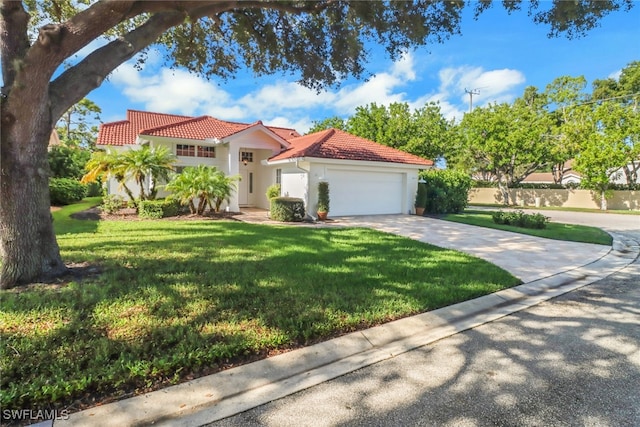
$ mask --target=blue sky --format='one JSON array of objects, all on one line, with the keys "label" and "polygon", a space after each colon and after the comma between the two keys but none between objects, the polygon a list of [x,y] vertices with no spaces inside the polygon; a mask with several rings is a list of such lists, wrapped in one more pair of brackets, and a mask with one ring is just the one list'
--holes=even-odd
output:
[{"label": "blue sky", "polygon": [[555,78],[563,75],[584,76],[590,84],[595,79],[614,77],[631,61],[640,60],[640,1],[630,12],[613,14],[603,19],[600,26],[581,39],[547,38],[548,27],[534,24],[524,11],[509,15],[499,6],[484,13],[476,22],[469,11],[463,18],[460,35],[453,36],[442,44],[434,44],[411,51],[395,64],[385,57],[382,48],[371,45],[372,54],[368,69],[374,75],[366,81],[344,80],[338,88],[329,88],[319,94],[296,84],[294,78],[281,75],[258,77],[242,72],[229,81],[203,79],[180,69],[172,70],[165,66],[161,54],[152,52],[143,71],[134,70],[133,63],[122,64],[99,89],[87,95],[102,108],[104,122],[124,119],[127,108],[187,115],[210,115],[220,119],[244,122],[262,120],[265,124],[295,128],[302,133],[309,129],[313,121],[336,115],[344,118],[352,115],[356,107],[374,102],[386,105],[392,102],[407,102],[415,109],[430,101],[439,101],[445,117],[459,119],[469,107],[469,96],[464,90],[478,89],[479,94],[473,97],[473,106],[496,102],[508,102],[521,95],[528,85],[542,89]]}]

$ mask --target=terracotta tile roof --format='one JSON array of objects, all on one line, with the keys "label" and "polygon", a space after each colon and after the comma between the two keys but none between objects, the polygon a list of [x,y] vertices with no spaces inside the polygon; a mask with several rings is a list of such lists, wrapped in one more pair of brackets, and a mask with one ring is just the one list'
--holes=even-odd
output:
[{"label": "terracotta tile roof", "polygon": [[278,127],[268,126],[267,125],[268,128],[283,139],[288,141],[294,138],[297,138],[301,136],[295,129]]},{"label": "terracotta tile roof", "polygon": [[152,136],[159,136],[175,138],[203,140],[209,138],[223,138],[236,133],[250,126],[246,124],[222,121],[208,116],[202,116],[178,122],[144,130],[140,134]]},{"label": "terracotta tile roof", "polygon": [[268,160],[273,161],[304,157],[381,162],[399,163],[429,166],[433,166],[433,161],[422,158],[348,133],[337,129],[330,129],[288,140],[293,146]]},{"label": "terracotta tile roof", "polygon": [[[262,125],[261,121],[251,124],[224,121],[208,116],[195,117],[138,111],[139,110],[127,110],[127,120],[101,124],[96,145],[114,145],[118,146],[135,144],[138,135],[161,136],[175,138],[203,140],[209,138],[217,138],[221,139],[230,136],[253,126]],[[300,135],[293,129],[265,126],[277,135],[286,140]]]},{"label": "terracotta tile roof", "polygon": [[101,124],[96,144],[99,145],[108,145],[119,146],[135,144],[136,139],[141,130],[170,124],[190,119],[190,117],[186,116],[175,115],[159,113],[152,113],[134,110],[127,110],[127,119],[120,121]]}]

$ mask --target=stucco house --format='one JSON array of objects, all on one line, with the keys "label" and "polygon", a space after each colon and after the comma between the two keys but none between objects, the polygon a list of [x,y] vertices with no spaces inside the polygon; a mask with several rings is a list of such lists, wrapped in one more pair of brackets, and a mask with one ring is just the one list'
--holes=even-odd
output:
[{"label": "stucco house", "polygon": [[[280,183],[282,195],[303,198],[308,213],[314,216],[317,202],[317,183],[324,180],[330,183],[331,216],[377,214],[406,213],[412,212],[418,181],[418,171],[432,167],[434,162],[335,129],[331,129],[303,136],[293,129],[265,125],[260,121],[250,124],[224,121],[208,116],[196,117],[128,110],[125,120],[102,124],[96,144],[98,148],[120,150],[137,149],[144,145],[168,147],[176,156],[175,169],[178,174],[184,167],[202,164],[216,167],[229,175],[240,175],[242,178],[227,207],[231,211],[238,211],[244,207],[270,208],[265,192],[271,184]],[[108,193],[125,195],[113,179],[107,185]]]}]

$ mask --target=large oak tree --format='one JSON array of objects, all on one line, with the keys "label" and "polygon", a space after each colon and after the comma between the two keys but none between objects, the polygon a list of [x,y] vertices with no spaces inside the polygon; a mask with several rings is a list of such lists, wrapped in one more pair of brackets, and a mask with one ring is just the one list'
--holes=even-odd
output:
[{"label": "large oak tree", "polygon": [[[0,287],[4,288],[62,274],[67,270],[59,253],[49,209],[47,143],[51,130],[65,112],[103,82],[116,67],[156,43],[164,45],[170,61],[202,75],[229,77],[243,66],[259,74],[279,71],[294,74],[305,85],[316,88],[337,82],[347,75],[363,76],[365,72],[367,39],[383,45],[394,59],[407,49],[433,41],[440,41],[459,30],[463,1],[353,2],[332,0],[310,1],[165,1],[5,0],[0,7],[0,51],[3,81],[1,108],[0,183],[0,253],[2,260]],[[534,21],[550,25],[550,35],[566,34],[573,37],[591,29],[608,12],[632,7],[632,0],[556,2],[527,2]],[[107,39],[106,43],[76,63],[67,63],[79,51],[99,39]],[[501,3],[509,10],[520,8],[520,1]],[[491,5],[490,1],[475,2],[478,12]]]}]

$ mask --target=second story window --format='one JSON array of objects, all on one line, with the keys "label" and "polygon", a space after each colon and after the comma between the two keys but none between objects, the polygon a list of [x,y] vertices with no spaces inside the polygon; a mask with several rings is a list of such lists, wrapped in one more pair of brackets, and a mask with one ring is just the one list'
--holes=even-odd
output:
[{"label": "second story window", "polygon": [[176,155],[179,156],[184,156],[195,157],[195,146],[193,145],[181,144],[177,144],[176,147]]},{"label": "second story window", "polygon": [[216,157],[215,152],[215,147],[205,146],[198,146],[197,155],[199,157],[215,158]]}]

